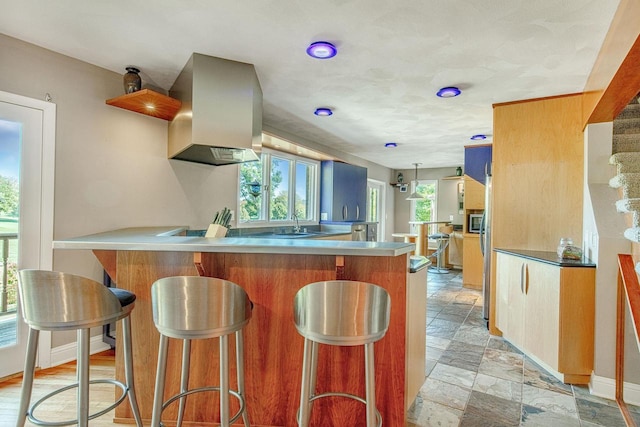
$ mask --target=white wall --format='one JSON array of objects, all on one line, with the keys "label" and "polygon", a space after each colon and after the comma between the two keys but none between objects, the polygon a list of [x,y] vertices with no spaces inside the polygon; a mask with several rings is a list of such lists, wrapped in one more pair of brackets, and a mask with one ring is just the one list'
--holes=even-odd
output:
[{"label": "white wall", "polygon": [[[583,248],[587,256],[597,264],[596,277],[596,303],[594,373],[590,387],[593,394],[613,399],[615,394],[616,303],[618,270],[617,253],[631,253],[631,242],[622,236],[626,225],[624,215],[616,212],[614,204],[618,197],[617,190],[610,188],[607,181],[616,174],[615,167],[607,164],[612,151],[613,124],[609,122],[589,125],[585,131],[585,184],[583,226]],[[631,383],[638,383],[639,365],[637,347],[627,344],[625,379]],[[628,383],[627,398],[635,402],[640,401],[639,387]]]},{"label": "white wall", "polygon": [[[204,228],[218,209],[236,206],[238,169],[235,165],[216,167],[166,159],[168,122],[106,105],[105,100],[123,94],[122,75],[0,34],[0,90],[42,100],[48,92],[57,108],[54,240],[126,227],[160,225],[184,225],[194,228]],[[102,280],[102,267],[90,251],[56,250],[54,254],[54,269]],[[389,169],[349,156],[352,161],[369,167],[369,177],[389,182]],[[74,341],[75,334],[55,333],[52,339],[53,348]],[[393,203],[393,197],[387,197],[388,203]]]}]

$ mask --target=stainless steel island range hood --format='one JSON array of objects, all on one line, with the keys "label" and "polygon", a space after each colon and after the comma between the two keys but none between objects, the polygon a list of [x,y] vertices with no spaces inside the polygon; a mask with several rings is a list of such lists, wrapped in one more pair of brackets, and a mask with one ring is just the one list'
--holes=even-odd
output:
[{"label": "stainless steel island range hood", "polygon": [[213,165],[225,165],[259,160],[253,149],[260,149],[262,128],[262,91],[253,65],[194,53],[189,60],[171,88],[169,95],[183,102],[181,109],[169,125],[168,158]]}]

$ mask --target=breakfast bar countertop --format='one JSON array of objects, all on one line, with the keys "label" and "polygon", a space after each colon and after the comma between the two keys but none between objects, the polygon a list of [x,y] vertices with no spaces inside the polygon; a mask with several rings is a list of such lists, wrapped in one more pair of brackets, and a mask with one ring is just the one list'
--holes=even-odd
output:
[{"label": "breakfast bar countertop", "polygon": [[125,250],[195,252],[219,252],[322,255],[355,255],[378,256],[396,256],[408,253],[415,249],[415,245],[410,243],[349,241],[309,239],[282,239],[229,237],[223,238],[210,238],[181,235],[190,227],[180,226],[167,226],[165,227],[139,227],[127,228],[66,239],[56,239],[53,243],[53,249]]}]

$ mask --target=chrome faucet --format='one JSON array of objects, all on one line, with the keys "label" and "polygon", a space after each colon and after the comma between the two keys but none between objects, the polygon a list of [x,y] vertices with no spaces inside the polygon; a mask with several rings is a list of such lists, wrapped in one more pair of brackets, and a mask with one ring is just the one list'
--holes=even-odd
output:
[{"label": "chrome faucet", "polygon": [[299,217],[295,214],[297,213],[292,213],[292,220],[295,220],[296,225],[293,227],[293,231],[294,233],[298,233],[300,232],[300,228],[298,218]]}]

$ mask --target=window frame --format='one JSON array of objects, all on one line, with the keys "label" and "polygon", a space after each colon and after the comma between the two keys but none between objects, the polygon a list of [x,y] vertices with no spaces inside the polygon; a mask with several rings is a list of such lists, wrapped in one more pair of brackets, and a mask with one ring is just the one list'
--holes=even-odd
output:
[{"label": "window frame", "polygon": [[[310,219],[299,219],[297,225],[315,225],[319,223],[320,161],[292,154],[263,147],[259,157],[262,163],[262,183],[261,190],[262,194],[261,219],[255,220],[241,221],[238,214],[237,228],[246,228],[292,226],[297,222],[290,217],[295,205],[296,166],[300,163],[310,166],[311,183],[310,206],[311,215]],[[287,206],[289,217],[285,220],[270,220],[271,204],[271,174],[273,157],[289,161],[289,177],[287,185],[289,196]],[[240,189],[242,174],[240,164],[238,171],[237,212],[240,212],[242,202]]]},{"label": "window frame", "polygon": [[[421,179],[416,182],[415,180],[411,180],[410,192],[413,193],[419,185],[429,185],[433,184],[435,188],[433,198],[427,197],[432,200],[432,204],[433,208],[432,213],[432,217],[431,221],[437,221],[438,197],[439,185],[438,187],[439,181],[436,179]],[[410,217],[409,221],[415,223],[416,221],[416,210],[417,200],[411,200],[410,209]],[[432,230],[433,228],[437,229],[437,227],[432,227],[432,225],[438,225],[436,224],[430,224],[428,227],[429,233],[427,234],[432,234]]]}]

